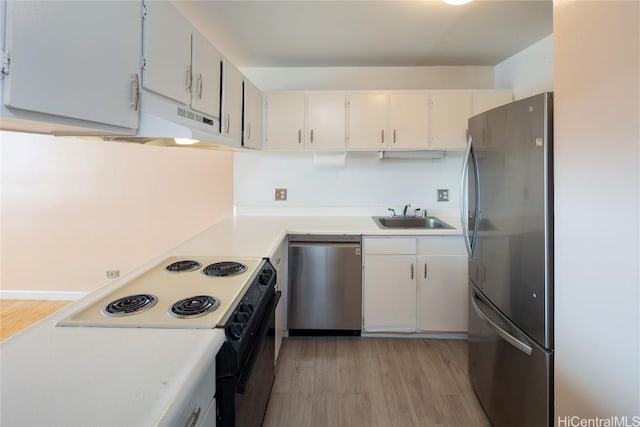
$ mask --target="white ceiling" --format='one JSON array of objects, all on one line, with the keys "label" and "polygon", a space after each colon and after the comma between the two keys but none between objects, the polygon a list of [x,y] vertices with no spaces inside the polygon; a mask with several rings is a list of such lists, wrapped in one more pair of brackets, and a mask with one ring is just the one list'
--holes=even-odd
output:
[{"label": "white ceiling", "polygon": [[495,65],[552,33],[552,0],[476,0],[463,6],[450,6],[439,0],[388,1],[372,0],[273,1],[265,0],[254,1],[236,0],[231,1],[173,0],[177,7],[231,62],[240,67],[315,67],[348,66],[436,66]]}]

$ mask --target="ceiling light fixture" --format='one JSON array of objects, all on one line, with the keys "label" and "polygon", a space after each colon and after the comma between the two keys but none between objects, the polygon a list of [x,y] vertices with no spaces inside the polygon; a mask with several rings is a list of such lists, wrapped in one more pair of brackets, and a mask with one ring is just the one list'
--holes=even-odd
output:
[{"label": "ceiling light fixture", "polygon": [[473,0],[442,0],[446,3],[452,5],[462,5],[468,3]]}]

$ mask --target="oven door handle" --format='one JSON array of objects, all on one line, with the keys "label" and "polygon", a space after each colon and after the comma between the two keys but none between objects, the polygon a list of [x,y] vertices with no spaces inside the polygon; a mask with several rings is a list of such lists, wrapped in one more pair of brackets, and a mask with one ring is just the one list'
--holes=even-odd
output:
[{"label": "oven door handle", "polygon": [[247,384],[250,378],[252,371],[264,342],[271,319],[274,313],[279,300],[281,296],[281,292],[277,291],[272,299],[272,301],[263,318],[263,321],[258,330],[258,334],[252,346],[251,352],[247,359],[247,360],[240,373],[236,385],[236,391],[241,394],[245,392]]}]

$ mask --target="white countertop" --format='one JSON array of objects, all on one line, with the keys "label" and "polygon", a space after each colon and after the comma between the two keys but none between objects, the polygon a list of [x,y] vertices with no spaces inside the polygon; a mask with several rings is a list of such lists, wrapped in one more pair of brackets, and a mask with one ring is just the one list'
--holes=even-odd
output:
[{"label": "white countertop", "polygon": [[377,226],[371,216],[325,216],[321,217],[307,216],[242,216],[228,218],[208,229],[176,249],[180,255],[194,255],[267,257],[271,255],[287,234],[338,234],[396,236],[461,235],[460,219],[455,217],[439,216],[437,217],[455,228],[430,230],[416,229],[382,229]]},{"label": "white countertop", "polygon": [[45,426],[133,426],[170,425],[196,384],[195,380],[211,363],[224,340],[223,330],[66,327],[54,327],[57,321],[91,303],[145,271],[163,258],[174,255],[191,255],[237,257],[270,257],[287,234],[329,234],[398,235],[460,235],[460,220],[453,217],[439,216],[443,221],[457,228],[444,230],[398,230],[380,229],[369,216],[295,216],[241,216],[226,219],[165,254],[160,255],[143,266],[68,306],[29,328],[0,343],[0,425],[9,427],[25,425]]}]

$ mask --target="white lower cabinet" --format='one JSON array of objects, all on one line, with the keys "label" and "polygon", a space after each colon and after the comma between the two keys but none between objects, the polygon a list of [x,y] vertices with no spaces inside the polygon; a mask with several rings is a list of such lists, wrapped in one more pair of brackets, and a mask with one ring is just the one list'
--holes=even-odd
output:
[{"label": "white lower cabinet", "polygon": [[417,238],[413,237],[365,237],[363,241],[364,259],[363,289],[364,301],[364,331],[372,332],[467,332],[467,259],[461,236],[434,236]]},{"label": "white lower cabinet", "polygon": [[367,332],[416,332],[416,308],[415,255],[365,255],[364,268],[365,285],[364,300],[364,327]]},{"label": "white lower cabinet", "polygon": [[419,306],[419,330],[426,332],[467,332],[468,261],[461,237],[436,236],[432,238],[421,238],[418,242],[418,260],[419,276],[418,280]]}]

